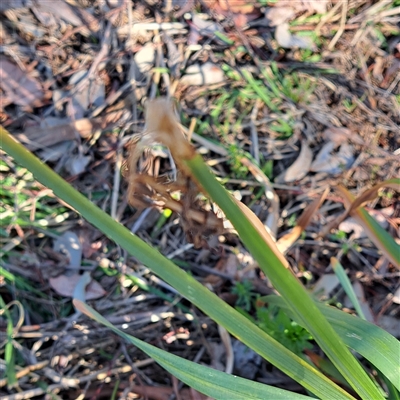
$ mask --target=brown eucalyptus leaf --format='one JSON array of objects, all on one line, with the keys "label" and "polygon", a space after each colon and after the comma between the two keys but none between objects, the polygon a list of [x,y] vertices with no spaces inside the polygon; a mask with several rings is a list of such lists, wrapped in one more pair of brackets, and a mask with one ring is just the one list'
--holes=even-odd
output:
[{"label": "brown eucalyptus leaf", "polygon": [[[82,276],[78,274],[68,276],[64,275],[60,275],[57,277],[49,279],[49,283],[52,288],[60,295],[66,297],[73,297],[75,288]],[[100,298],[104,296],[106,292],[97,281],[92,280],[86,287],[85,296],[86,300],[92,300]]]},{"label": "brown eucalyptus leaf", "polygon": [[309,171],[310,169],[312,158],[312,152],[308,145],[308,143],[303,139],[300,152],[298,157],[295,161],[287,170],[280,174],[277,178],[277,183],[286,183],[291,182],[302,179]]}]

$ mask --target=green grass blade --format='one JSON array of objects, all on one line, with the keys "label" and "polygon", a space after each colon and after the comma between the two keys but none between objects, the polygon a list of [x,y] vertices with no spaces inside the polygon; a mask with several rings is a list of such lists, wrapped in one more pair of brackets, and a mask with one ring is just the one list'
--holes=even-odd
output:
[{"label": "green grass blade", "polygon": [[331,257],[331,264],[334,271],[347,295],[354,307],[356,311],[360,318],[366,320],[366,319],[353,288],[349,279],[343,267],[335,257]]},{"label": "green grass blade", "polygon": [[[347,346],[351,348],[357,352],[370,362],[388,378],[396,388],[400,391],[400,365],[399,361],[400,357],[400,341],[381,328],[369,322],[348,314],[340,310],[321,303],[316,303],[317,306],[324,315]],[[297,319],[284,299],[278,296],[272,295],[260,298],[260,300],[280,307],[301,326],[301,321]]]},{"label": "green grass blade", "polygon": [[206,367],[184,359],[167,352],[129,335],[118,329],[85,303],[75,299],[74,304],[79,310],[100,323],[106,326],[130,343],[138,347],[157,362],[168,371],[182,381],[200,392],[217,399],[241,400],[246,399],[257,399],[262,400],[266,399],[287,400],[297,399],[301,400],[310,399],[309,397],[255,382]]},{"label": "green grass blade", "polygon": [[[384,254],[396,267],[400,269],[400,245],[397,244],[392,236],[362,207],[358,207],[349,213],[361,224],[369,238]],[[349,206],[356,200],[352,194],[348,190],[340,186],[338,188],[344,199],[345,203]],[[392,185],[395,187],[400,184],[400,179],[395,179],[384,182],[388,185]]]},{"label": "green grass blade", "polygon": [[230,194],[220,185],[203,161],[200,155],[184,161],[198,182],[223,211],[238,232],[240,237],[257,261],[260,267],[271,281],[273,285],[286,300],[298,319],[302,321],[302,325],[308,330],[339,371],[357,393],[364,399],[381,399],[382,395],[359,363],[347,348],[318,308],[306,290],[289,270],[285,266],[276,250],[268,245],[256,227],[246,216]]},{"label": "green grass blade", "polygon": [[4,354],[5,368],[5,376],[7,380],[7,388],[13,388],[17,382],[17,379],[15,365],[15,350],[13,344],[13,339],[14,329],[12,320],[11,315],[5,302],[4,301],[2,296],[0,296],[0,315],[5,314],[7,322],[6,333],[6,341]]},{"label": "green grass blade", "polygon": [[150,269],[223,327],[253,350],[280,369],[311,392],[323,399],[353,399],[353,397],[299,357],[292,353],[215,295],[193,278],[174,264],[119,223],[114,220],[76,190],[8,134],[4,129],[0,127],[0,142],[5,151],[14,158],[16,162],[28,168],[37,180],[54,191],[55,195],[69,204],[91,223]]},{"label": "green grass blade", "polygon": [[273,104],[270,96],[269,96],[267,88],[261,86],[259,81],[256,81],[253,77],[250,72],[244,69],[242,71],[243,76],[250,85],[251,87],[264,102],[272,111],[278,111],[278,108]]}]

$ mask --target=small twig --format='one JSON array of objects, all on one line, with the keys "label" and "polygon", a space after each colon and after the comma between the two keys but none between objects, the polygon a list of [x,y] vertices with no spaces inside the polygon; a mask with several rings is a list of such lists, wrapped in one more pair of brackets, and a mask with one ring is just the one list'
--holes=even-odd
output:
[{"label": "small twig", "polygon": [[121,172],[122,161],[123,163],[123,157],[122,152],[123,146],[121,146],[121,141],[125,133],[127,128],[126,127],[121,130],[119,137],[119,143],[118,148],[116,153],[116,157],[114,169],[114,176],[113,189],[111,199],[111,216],[118,221],[117,216],[117,212],[119,193]]},{"label": "small twig", "polygon": [[320,31],[324,24],[335,15],[336,12],[339,8],[341,4],[340,0],[328,13],[323,16],[318,24],[315,29],[316,35],[318,36],[320,35]]},{"label": "small twig", "polygon": [[120,27],[117,31],[119,35],[127,35],[130,30],[134,33],[140,31],[169,30],[173,30],[182,32],[182,30],[186,31],[188,27],[187,23],[173,22],[163,22],[159,23],[155,22],[151,22],[147,23],[136,23],[132,26],[127,25]]},{"label": "small twig", "polygon": [[339,40],[345,29],[346,22],[346,18],[348,6],[348,0],[345,0],[341,2],[340,3],[342,7],[342,13],[341,15],[340,26],[338,30],[329,45],[328,48],[331,52],[333,50],[338,40]]},{"label": "small twig", "polygon": [[191,243],[189,243],[183,246],[178,249],[177,249],[171,253],[167,255],[166,254],[166,258],[171,259],[181,254],[194,247],[195,246]]}]

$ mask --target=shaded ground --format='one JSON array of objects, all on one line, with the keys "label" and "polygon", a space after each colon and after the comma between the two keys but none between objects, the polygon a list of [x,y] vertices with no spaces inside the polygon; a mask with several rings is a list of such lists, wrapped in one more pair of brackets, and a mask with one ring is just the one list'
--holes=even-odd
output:
[{"label": "shaded ground", "polygon": [[[366,237],[362,228],[350,217],[338,224],[344,203],[335,188],[339,182],[356,195],[382,180],[400,176],[400,3],[395,1],[293,2],[229,2],[208,0],[203,2],[98,0],[10,1],[1,2],[0,43],[1,124],[98,206],[191,273],[228,302],[250,313],[269,329],[274,321],[254,308],[255,294],[273,293],[267,279],[251,266],[255,263],[228,226],[222,235],[200,235],[187,230],[177,214],[156,209],[137,209],[127,204],[127,186],[120,173],[130,139],[143,132],[145,100],[163,95],[174,96],[183,126],[190,128],[192,140],[224,185],[250,207],[279,239],[295,225],[303,209],[328,188],[328,197],[298,241],[287,250],[287,257],[298,277],[316,294],[334,304],[349,305],[330,268],[330,257],[337,257],[345,267],[368,317],[395,335],[399,336],[399,273]],[[6,399],[44,398],[46,389],[52,389],[52,398],[97,398],[144,398],[145,387],[148,398],[167,399],[179,392],[182,399],[197,398],[146,356],[85,317],[76,317],[70,300],[78,271],[92,271],[91,305],[115,324],[135,336],[185,358],[224,370],[227,355],[216,325],[89,224],[2,153],[1,223],[2,263],[0,291],[4,304],[19,300],[11,309],[14,322],[17,384],[6,387],[4,353],[0,365],[0,395]],[[302,393],[304,389],[253,354],[251,360],[240,361],[244,350],[232,339],[236,357],[235,374]],[[366,208],[399,241],[400,200],[395,192],[386,190]],[[141,168],[155,175],[173,176],[176,170],[167,150],[153,145],[142,157]],[[307,348],[308,336],[303,332],[288,344],[300,352]],[[1,331],[6,331],[6,318],[0,317]],[[197,238],[196,247],[187,240]]]}]

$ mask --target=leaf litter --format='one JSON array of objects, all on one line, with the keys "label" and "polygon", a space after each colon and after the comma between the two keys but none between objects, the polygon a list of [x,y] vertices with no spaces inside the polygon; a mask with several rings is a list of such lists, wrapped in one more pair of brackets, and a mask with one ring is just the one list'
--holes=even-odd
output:
[{"label": "leaf litter", "polygon": [[[146,140],[148,131],[157,129],[161,109],[154,110],[144,128],[146,102],[161,95],[173,96],[182,125],[178,135],[189,137],[227,189],[232,192],[261,232],[273,232],[271,243],[286,253],[293,272],[312,290],[324,289],[328,299],[346,300],[329,267],[329,257],[338,257],[377,322],[398,336],[398,271],[370,238],[366,229],[335,189],[341,183],[369,213],[395,241],[399,242],[399,199],[396,187],[376,185],[400,175],[398,50],[399,13],[384,2],[353,1],[344,20],[341,6],[327,1],[234,2],[228,1],[184,2],[146,2],[85,0],[67,1],[1,1],[0,116],[1,124],[107,213],[114,197],[119,221],[178,263],[234,306],[237,299],[231,291],[236,282],[250,281],[257,292],[268,295],[272,289],[217,208],[206,198],[174,156],[174,143]],[[69,299],[87,271],[91,280],[85,294],[102,314],[120,323],[137,336],[156,343],[185,325],[191,337],[162,343],[168,351],[188,357],[209,365],[218,352],[204,345],[203,339],[222,348],[218,328],[197,310],[198,326],[187,318],[168,289],[153,281],[151,273],[71,211],[55,213],[55,196],[37,197],[42,189],[31,184],[9,158],[2,153],[1,180],[15,175],[20,182],[16,191],[18,213],[12,226],[0,227],[9,234],[0,238],[7,252],[3,269],[17,277],[17,286],[3,276],[5,299],[11,301],[15,293],[22,299],[27,317],[18,341],[36,357],[35,362],[48,362],[61,378],[73,376],[75,384],[67,387],[55,382],[44,368],[20,379],[22,394],[34,389],[39,397],[46,392],[36,385],[36,376],[65,398],[104,396],[111,399],[115,386],[97,376],[102,372],[120,381],[118,396],[135,393],[161,399],[174,393],[191,399],[198,395],[174,385],[168,376],[142,353],[116,340],[98,326],[89,326],[81,316],[73,324]],[[72,275],[70,257],[52,248],[51,243],[66,232],[87,232]],[[300,391],[299,387],[280,376],[278,371],[262,361],[250,371],[259,380]],[[121,165],[132,149],[135,154],[131,164],[134,184],[119,178]],[[58,225],[35,224],[44,214]],[[17,395],[16,389],[2,387],[0,396]],[[14,213],[13,199],[0,212]],[[77,366],[89,362],[93,375]],[[321,195],[327,186],[329,191],[321,203]],[[151,315],[159,315],[159,322],[152,322]],[[243,69],[253,78],[245,81]],[[25,360],[21,367],[36,365]],[[99,346],[105,354],[91,350]]]}]

